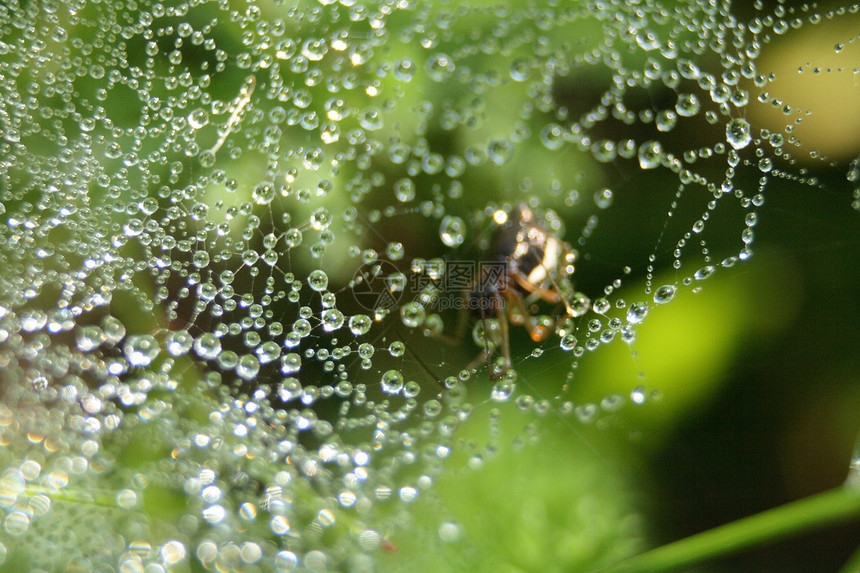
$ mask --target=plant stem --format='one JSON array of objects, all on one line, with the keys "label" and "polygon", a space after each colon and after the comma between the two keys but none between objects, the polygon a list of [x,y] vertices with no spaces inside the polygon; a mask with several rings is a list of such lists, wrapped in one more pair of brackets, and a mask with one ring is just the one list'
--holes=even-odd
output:
[{"label": "plant stem", "polygon": [[840,571],[840,573],[860,573],[860,547],[858,547]]},{"label": "plant stem", "polygon": [[737,553],[744,549],[778,539],[783,539],[814,529],[860,518],[860,487],[843,486],[771,509],[654,549],[600,570],[601,573],[640,573],[671,570],[690,566],[715,557],[722,557]]}]

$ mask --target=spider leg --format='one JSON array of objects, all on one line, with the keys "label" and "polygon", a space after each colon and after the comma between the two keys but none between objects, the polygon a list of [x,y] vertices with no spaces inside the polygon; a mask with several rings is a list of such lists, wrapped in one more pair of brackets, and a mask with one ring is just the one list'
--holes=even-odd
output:
[{"label": "spider leg", "polygon": [[573,309],[567,299],[563,295],[559,286],[555,280],[550,273],[547,273],[547,277],[551,282],[555,291],[563,303],[565,307],[568,316],[573,318],[574,314]]},{"label": "spider leg", "polygon": [[556,303],[561,302],[565,305],[567,314],[572,317],[574,312],[568,301],[562,294],[560,288],[555,280],[548,271],[545,276],[550,280],[552,287],[548,289],[532,283],[528,281],[527,277],[518,272],[512,274],[512,276],[519,286],[528,292],[536,295],[543,300],[550,303]]},{"label": "spider leg", "polygon": [[490,380],[498,380],[512,367],[512,363],[510,351],[509,334],[509,327],[506,308],[503,307],[501,294],[497,294],[495,298],[497,306],[496,310],[500,327],[500,333],[502,344],[502,354],[504,361],[504,366],[499,372],[495,373],[490,370]]},{"label": "spider leg", "polygon": [[480,309],[481,316],[480,320],[483,331],[484,348],[482,352],[466,366],[466,370],[470,371],[477,368],[483,361],[487,361],[487,367],[490,374],[492,377],[492,370],[490,360],[492,354],[492,350],[489,346],[487,338],[485,310],[482,306]]},{"label": "spider leg", "polygon": [[465,334],[469,322],[470,314],[468,306],[466,303],[466,297],[462,297],[464,303],[459,310],[457,315],[456,325],[453,334],[446,334],[443,332],[435,332],[428,329],[424,329],[425,336],[431,337],[442,341],[450,345],[459,345],[462,341]]},{"label": "spider leg", "polygon": [[554,328],[538,325],[537,322],[526,307],[522,297],[517,293],[513,291],[506,292],[509,308],[517,308],[524,318],[524,324],[531,338],[535,342],[540,342],[546,339],[553,332]]},{"label": "spider leg", "polygon": [[[481,315],[480,320],[485,332],[484,347],[480,354],[467,365],[464,369],[470,371],[478,368],[485,361],[491,380],[498,380],[510,367],[511,363],[508,336],[508,322],[503,306],[503,299],[500,293],[494,293],[492,300],[493,307],[499,320],[501,337],[503,341],[502,352],[505,359],[505,367],[498,373],[494,375],[490,359],[494,351],[489,345],[486,332],[486,321],[489,317],[484,314],[488,309],[480,308]],[[468,305],[464,304],[458,313],[457,324],[453,334],[438,333],[425,329],[425,335],[442,341],[451,345],[458,345],[462,343],[469,322],[470,312]]]},{"label": "spider leg", "polygon": [[487,361],[488,368],[490,368],[490,364],[489,360],[492,355],[492,349],[487,348],[482,350],[480,354],[468,364],[465,368],[466,371],[470,371],[479,369],[483,362]]}]

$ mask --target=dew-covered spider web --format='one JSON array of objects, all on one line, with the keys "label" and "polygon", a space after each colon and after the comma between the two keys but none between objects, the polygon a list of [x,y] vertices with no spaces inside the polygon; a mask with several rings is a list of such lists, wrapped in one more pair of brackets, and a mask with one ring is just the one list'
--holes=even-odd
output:
[{"label": "dew-covered spider web", "polygon": [[[513,401],[526,416],[556,415],[572,429],[651,400],[647,377],[629,380],[629,392],[580,403],[573,394],[579,367],[610,344],[627,344],[635,356],[637,330],[653,310],[751,258],[762,207],[777,184],[820,191],[814,166],[829,167],[834,160],[805,145],[799,131],[816,117],[770,88],[776,76],[758,63],[774,42],[833,20],[857,21],[858,7],[747,7],[742,15],[728,2],[506,2],[502,3],[189,1],[167,2],[15,1],[0,5],[0,264],[0,460],[0,559],[38,569],[201,570],[372,570],[412,501],[432,492],[436,480],[465,446],[457,430],[480,414],[491,429],[500,405]],[[505,341],[496,315],[481,319],[458,312],[482,262],[493,260],[492,239],[502,220],[521,204],[533,210],[539,227],[568,246],[572,272],[550,268],[568,305],[524,294],[523,306],[553,334],[534,342],[511,307]],[[857,34],[832,50],[845,55],[844,67],[826,71],[857,76]],[[776,119],[764,127],[751,119],[753,108],[765,108]],[[499,368],[504,343],[510,344],[512,368]],[[456,538],[456,524],[447,523],[439,536]]]}]

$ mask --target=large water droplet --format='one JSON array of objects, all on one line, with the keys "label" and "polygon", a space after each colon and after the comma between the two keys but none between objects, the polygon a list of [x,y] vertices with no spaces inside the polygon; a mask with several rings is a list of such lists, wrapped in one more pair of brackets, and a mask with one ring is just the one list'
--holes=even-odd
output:
[{"label": "large water droplet", "polygon": [[741,149],[746,147],[750,142],[752,138],[750,125],[746,120],[738,118],[730,120],[726,127],[726,137],[729,144],[735,149]]},{"label": "large water droplet", "polygon": [[308,284],[313,291],[320,292],[324,291],[328,285],[328,276],[321,270],[318,269],[311,272],[308,278]]},{"label": "large water droplet", "polygon": [[461,218],[454,216],[445,216],[442,221],[440,227],[440,237],[443,243],[450,247],[455,247],[460,245],[464,242],[465,236],[465,224]]},{"label": "large water droplet", "polygon": [[359,314],[350,317],[348,324],[351,332],[356,336],[364,335],[369,331],[372,325],[372,320],[367,315]]},{"label": "large water droplet", "polygon": [[663,152],[662,146],[660,142],[651,140],[641,144],[638,151],[638,158],[641,169],[652,169],[657,167],[661,164]]},{"label": "large water droplet", "polygon": [[401,319],[404,325],[411,328],[415,328],[423,324],[426,317],[426,313],[423,305],[417,302],[411,302],[402,306],[400,310]]},{"label": "large water droplet", "polygon": [[439,82],[443,82],[447,80],[455,70],[455,65],[452,59],[448,55],[438,52],[428,58],[425,67],[429,77],[434,81]]},{"label": "large water droplet", "polygon": [[676,293],[676,287],[672,285],[663,285],[656,290],[653,299],[656,304],[665,304],[671,301],[674,297]]},{"label": "large water droplet", "polygon": [[626,316],[627,320],[630,324],[639,324],[644,320],[648,313],[648,308],[647,304],[641,302],[632,304],[629,308]]},{"label": "large water droplet", "polygon": [[385,372],[381,378],[381,386],[383,391],[389,394],[397,394],[402,390],[404,383],[404,379],[403,375],[400,371],[392,369]]},{"label": "large water droplet", "polygon": [[127,338],[123,349],[130,366],[135,367],[144,367],[149,366],[158,354],[160,350],[159,344],[153,336],[149,335],[132,335]]}]

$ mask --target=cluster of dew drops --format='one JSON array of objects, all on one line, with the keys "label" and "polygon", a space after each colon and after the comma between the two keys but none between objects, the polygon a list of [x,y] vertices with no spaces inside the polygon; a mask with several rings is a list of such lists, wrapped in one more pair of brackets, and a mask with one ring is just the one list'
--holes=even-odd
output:
[{"label": "cluster of dew drops", "polygon": [[[0,425],[2,561],[12,546],[33,548],[23,558],[46,570],[72,563],[154,571],[197,563],[220,570],[367,567],[393,531],[377,508],[410,503],[429,489],[455,444],[456,428],[471,415],[468,372],[455,372],[430,388],[391,366],[410,352],[403,342],[384,333],[393,320],[414,331],[438,321],[419,298],[406,298],[411,273],[427,271],[406,241],[387,240],[387,229],[406,220],[429,221],[440,247],[455,248],[464,243],[475,178],[518,179],[514,191],[571,213],[581,209],[611,217],[615,190],[586,191],[578,175],[560,170],[549,179],[522,169],[556,163],[566,153],[582,153],[601,163],[628,162],[640,170],[664,169],[676,174],[677,188],[654,212],[668,219],[693,188],[711,197],[698,219],[660,237],[648,262],[644,301],[628,303],[614,295],[623,284],[619,278],[592,299],[579,297],[582,321],[562,327],[550,343],[575,360],[620,336],[629,342],[653,305],[669,303],[677,291],[749,257],[766,185],[775,176],[814,186],[815,178],[791,171],[792,126],[804,115],[766,92],[770,78],[755,62],[772,38],[844,13],[782,8],[738,22],[727,3],[688,2],[671,9],[649,1],[634,8],[618,1],[435,8],[403,2],[321,2],[316,3],[192,2],[4,2],[0,9],[0,265]],[[717,260],[705,240],[708,218],[726,203],[741,206],[738,251]],[[556,88],[568,77],[585,78],[590,70],[609,78],[608,88],[580,115],[558,101]],[[402,304],[356,304],[357,268],[368,269]],[[787,115],[784,133],[758,130],[743,118],[750,103],[778,107]],[[588,421],[619,406],[620,396],[598,405],[562,401],[552,411]],[[713,144],[689,150],[673,140],[673,131],[698,123],[713,129]],[[666,109],[635,108],[629,93],[658,88],[678,96]],[[156,526],[145,508],[153,490],[183,496]],[[647,127],[648,139],[597,137],[608,125]],[[515,393],[515,372],[494,387],[492,399],[504,402]],[[595,214],[585,224],[575,247],[599,238]],[[676,284],[652,284],[663,264],[679,270]],[[758,184],[747,190],[735,185],[741,171],[756,172]],[[541,160],[522,162],[522,151],[534,141]],[[517,402],[525,409],[548,407],[528,397]],[[641,404],[648,393],[636,388],[629,400]],[[65,500],[85,501],[83,516]],[[451,147],[433,143],[447,137],[461,142]],[[448,522],[442,539],[456,539]],[[84,519],[94,527],[68,527]]]}]

